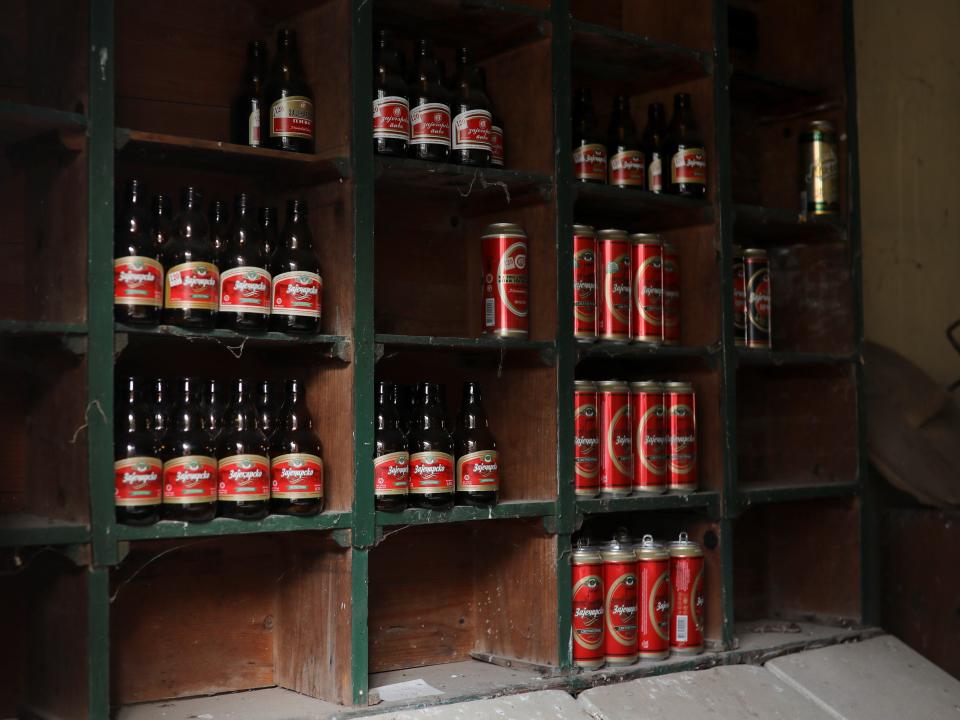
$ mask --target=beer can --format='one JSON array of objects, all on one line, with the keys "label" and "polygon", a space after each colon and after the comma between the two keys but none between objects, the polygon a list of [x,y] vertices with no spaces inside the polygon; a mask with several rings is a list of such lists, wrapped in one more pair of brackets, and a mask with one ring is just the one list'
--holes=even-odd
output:
[{"label": "beer can", "polygon": [[630,323],[631,338],[634,342],[659,344],[663,337],[663,248],[659,235],[653,234],[638,233],[630,236],[631,246],[631,261],[633,273],[632,302],[632,311]]},{"label": "beer can", "polygon": [[600,466],[600,442],[598,430],[597,385],[590,381],[577,380],[574,384],[574,425],[575,445],[574,452],[575,474],[575,496],[585,498],[597,497],[600,490],[599,480]]},{"label": "beer can", "polygon": [[651,535],[643,535],[641,542],[634,547],[637,559],[638,617],[638,652],[640,659],[653,660],[666,658],[669,654],[670,646],[671,594],[669,577],[670,569],[670,556],[664,545],[655,541]]},{"label": "beer can", "polygon": [[632,492],[633,472],[632,431],[630,413],[630,391],[627,383],[614,380],[597,382],[598,413],[599,419],[598,428],[600,440],[600,489],[602,494],[613,496],[626,496]]},{"label": "beer can", "polygon": [[681,268],[678,248],[675,244],[663,243],[663,285],[662,289],[663,307],[662,313],[663,331],[662,335],[664,344],[671,345],[679,345],[681,338]]},{"label": "beer can", "polygon": [[695,420],[696,414],[695,392],[690,382],[668,382],[663,385],[668,439],[668,466],[667,470],[668,488],[670,492],[684,493],[696,491],[698,485],[698,472],[696,426]]},{"label": "beer can", "polygon": [[605,661],[604,630],[605,621],[604,598],[604,563],[598,548],[586,546],[578,546],[572,553],[572,603],[573,661],[575,666],[594,669],[603,666]]},{"label": "beer can", "polygon": [[633,492],[638,493],[662,493],[668,490],[667,465],[667,438],[664,402],[664,387],[662,383],[654,381],[642,381],[630,383],[633,457]]},{"label": "beer can", "polygon": [[527,260],[528,254],[526,234],[520,226],[512,223],[495,223],[488,226],[482,236],[483,303],[482,322],[483,333],[503,337],[527,338],[529,326],[529,284]]},{"label": "beer can", "polygon": [[671,601],[672,608],[670,627],[670,648],[673,653],[682,654],[697,654],[702,652],[704,647],[703,633],[705,604],[704,587],[704,562],[703,551],[696,542],[689,540],[687,532],[680,532],[678,540],[669,544]]},{"label": "beer can", "polygon": [[740,346],[746,345],[746,294],[745,265],[742,248],[735,246],[733,250],[733,316],[735,345]]},{"label": "beer can", "polygon": [[836,132],[831,122],[814,120],[798,138],[799,147],[801,211],[807,215],[827,215],[836,214],[840,212],[839,193],[839,167]]},{"label": "beer can", "polygon": [[598,298],[598,336],[601,341],[628,342],[630,337],[630,316],[631,308],[630,245],[625,230],[608,229],[598,232],[598,278],[601,288]]},{"label": "beer can", "polygon": [[746,334],[746,347],[767,349],[771,348],[771,290],[769,258],[766,249],[745,249],[744,254],[744,270],[746,289]]},{"label": "beer can", "polygon": [[596,233],[590,225],[574,225],[573,251],[574,299],[574,337],[580,342],[594,342],[597,338],[597,269],[596,265],[597,251]]},{"label": "beer can", "polygon": [[636,555],[632,545],[614,539],[602,549],[601,554],[603,561],[605,633],[605,660],[608,665],[628,665],[637,661],[637,602]]}]

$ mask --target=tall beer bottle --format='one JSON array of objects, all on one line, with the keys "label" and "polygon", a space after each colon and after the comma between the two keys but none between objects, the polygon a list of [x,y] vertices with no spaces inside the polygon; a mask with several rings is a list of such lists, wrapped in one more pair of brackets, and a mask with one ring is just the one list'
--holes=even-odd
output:
[{"label": "tall beer bottle", "polygon": [[241,193],[236,197],[234,222],[228,234],[227,242],[221,250],[219,263],[221,292],[219,305],[218,322],[223,327],[242,332],[266,330],[268,324],[271,304],[272,280],[268,271],[261,233],[253,215],[253,204],[247,193]]},{"label": "tall beer bottle", "polygon": [[306,82],[299,56],[296,33],[292,29],[280,28],[277,37],[277,54],[270,74],[264,86],[264,122],[266,126],[265,139],[268,148],[305,153],[314,153],[314,108],[312,91]]},{"label": "tall beer bottle", "polygon": [[669,170],[666,156],[665,129],[665,110],[662,103],[653,103],[648,106],[648,121],[641,140],[641,146],[643,151],[646,170],[646,188],[651,192],[659,194],[664,192],[664,172]]},{"label": "tall beer bottle", "polygon": [[492,157],[491,137],[492,119],[489,99],[484,92],[478,69],[472,61],[469,48],[460,48],[457,52],[455,74],[453,80],[452,122],[451,127],[452,152],[451,157],[452,162],[463,165],[476,166],[490,166]]},{"label": "tall beer bottle", "polygon": [[263,240],[265,257],[268,263],[271,261],[273,252],[277,249],[279,238],[277,208],[270,206],[258,208],[257,223]]},{"label": "tall beer bottle", "polygon": [[373,92],[373,131],[374,151],[381,155],[406,156],[410,139],[410,108],[407,84],[404,79],[399,52],[395,46],[392,34],[385,30],[379,30],[376,42],[376,56],[374,61]]},{"label": "tall beer bottle", "polygon": [[148,228],[148,218],[141,183],[135,178],[127,183],[124,206],[116,224],[114,240],[114,317],[117,322],[148,325],[158,323],[162,307],[164,274],[159,257],[159,248],[150,235]]},{"label": "tall beer bottle", "polygon": [[323,507],[324,486],[323,477],[322,445],[313,428],[313,422],[307,406],[305,390],[300,380],[290,379],[285,382],[285,399],[279,423],[271,449],[271,512],[279,514],[305,516],[317,515]]},{"label": "tall beer bottle", "polygon": [[396,405],[396,387],[390,383],[378,380],[376,388],[374,471],[375,493],[375,506],[377,510],[398,511],[406,508],[409,490],[409,455],[406,438],[401,428],[399,410]]},{"label": "tall beer bottle", "polygon": [[171,427],[161,447],[161,457],[164,461],[163,470],[164,485],[163,492],[163,519],[190,522],[208,522],[215,516],[217,496],[218,472],[213,443],[206,430],[200,406],[200,393],[201,383],[192,378],[183,378],[179,384],[178,398]]},{"label": "tall beer bottle", "polygon": [[609,173],[609,184],[613,186],[640,189],[645,189],[645,172],[644,157],[637,131],[630,112],[629,99],[626,95],[617,95],[614,100],[609,127],[607,152]]},{"label": "tall beer bottle", "polygon": [[229,228],[228,209],[225,202],[218,200],[211,203],[209,215],[210,240],[218,254],[218,268],[219,266],[219,254],[226,242],[228,237]]},{"label": "tall beer bottle", "polygon": [[227,411],[223,430],[220,434],[217,445],[219,484],[219,514],[225,517],[246,520],[259,520],[267,515],[270,496],[270,467],[268,443],[259,426],[253,400],[253,384],[245,379],[233,380],[233,391]]},{"label": "tall beer bottle", "polygon": [[490,430],[485,410],[483,406],[479,384],[468,380],[464,383],[461,408],[458,417],[455,436],[456,456],[456,495],[458,504],[478,506],[491,506],[497,504],[500,478],[499,461],[496,442]]},{"label": "tall beer bottle", "polygon": [[149,426],[161,446],[164,442],[166,435],[170,430],[173,418],[170,399],[172,392],[171,386],[168,381],[162,378],[153,378],[150,383],[148,391],[147,406],[149,414]]},{"label": "tall beer bottle", "polygon": [[417,43],[415,68],[410,94],[412,108],[410,114],[410,155],[416,159],[444,162],[449,159],[451,142],[450,137],[451,113],[448,93],[442,85],[439,67],[433,52],[432,40],[420,39]]},{"label": "tall beer bottle", "polygon": [[674,110],[667,133],[667,152],[670,159],[670,191],[674,194],[695,198],[703,198],[706,194],[707,168],[704,142],[692,113],[690,94],[679,93],[674,96]]},{"label": "tall beer bottle", "polygon": [[162,501],[162,479],[163,469],[157,437],[151,428],[149,408],[145,398],[146,384],[133,377],[126,377],[118,391],[118,406],[115,421],[115,501],[117,522],[132,525],[149,525],[159,520]]},{"label": "tall beer bottle", "polygon": [[575,182],[607,183],[607,150],[594,111],[591,91],[587,88],[581,88],[576,91],[573,101],[572,117],[573,121],[572,140],[574,178]]},{"label": "tall beer bottle", "polygon": [[272,443],[278,429],[283,402],[282,391],[278,381],[270,380],[263,380],[258,383],[257,393],[255,401],[261,430],[270,442]]},{"label": "tall beer bottle", "polygon": [[227,419],[226,413],[227,405],[222,382],[215,379],[203,380],[201,403],[201,408],[203,415],[205,427],[211,439],[215,443],[224,429]]},{"label": "tall beer bottle", "polygon": [[173,234],[173,206],[171,196],[164,194],[156,194],[152,196],[148,229],[151,241],[155,244],[161,255]]},{"label": "tall beer bottle", "polygon": [[408,442],[410,469],[410,502],[411,506],[441,510],[450,509],[454,503],[454,442],[447,428],[445,403],[441,386],[436,383],[424,382],[418,386],[418,403],[416,421]]},{"label": "tall beer bottle", "polygon": [[271,329],[276,331],[300,333],[317,333],[320,325],[322,294],[322,282],[319,265],[312,248],[312,237],[308,223],[306,201],[294,198],[287,203],[287,219],[271,263],[272,285]]},{"label": "tall beer bottle", "polygon": [[234,100],[231,110],[231,143],[258,148],[261,144],[261,132],[263,89],[267,68],[267,47],[265,41],[251,41],[248,46],[247,62],[240,90]]},{"label": "tall beer bottle", "polygon": [[164,321],[169,324],[193,328],[213,328],[219,297],[219,272],[215,262],[216,253],[209,236],[209,226],[201,208],[201,196],[194,187],[185,187],[181,195],[181,210],[174,222],[173,236],[163,249],[162,255],[165,272],[165,298]]}]

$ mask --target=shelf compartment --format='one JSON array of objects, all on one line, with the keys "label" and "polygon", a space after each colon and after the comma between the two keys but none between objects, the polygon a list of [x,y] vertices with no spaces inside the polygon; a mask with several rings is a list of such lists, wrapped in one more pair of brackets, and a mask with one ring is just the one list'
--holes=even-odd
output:
[{"label": "shelf compartment", "polygon": [[11,146],[39,139],[46,135],[55,134],[64,147],[71,148],[84,141],[84,135],[87,125],[86,117],[82,114],[55,109],[47,107],[0,100],[0,146],[7,146],[9,152]]},{"label": "shelf compartment", "polygon": [[801,84],[790,80],[734,66],[730,78],[730,100],[736,111],[745,111],[753,114],[762,122],[796,114],[805,114],[822,109],[836,108],[837,101],[831,99],[824,88]]},{"label": "shelf compartment", "polygon": [[605,227],[618,227],[632,231],[652,231],[709,224],[713,223],[714,213],[712,205],[708,201],[597,184],[577,183],[573,187],[575,215],[577,221],[593,224],[598,229]]},{"label": "shelf compartment", "polygon": [[704,508],[715,509],[719,506],[720,493],[716,491],[700,491],[689,494],[675,494],[647,495],[637,494],[632,496],[619,498],[607,498],[577,499],[576,506],[578,513],[585,514],[615,513],[654,510],[669,510],[691,508]]},{"label": "shelf compartment", "polygon": [[712,364],[718,360],[720,352],[719,345],[702,346],[644,345],[646,344],[597,342],[595,343],[578,343],[576,347],[578,360],[587,359],[637,360],[652,359],[681,359],[692,358],[704,360]]},{"label": "shelf compartment", "polygon": [[457,505],[449,511],[439,511],[420,508],[410,508],[396,513],[379,511],[376,515],[377,526],[414,525],[430,525],[473,521],[552,517],[555,513],[555,503],[551,501],[516,501],[501,502],[490,508]]},{"label": "shelf compartment", "polygon": [[258,688],[275,685],[330,702],[350,702],[350,591],[351,551],[335,544],[327,533],[288,533],[279,535],[143,542],[135,544],[122,563],[111,571],[111,600],[112,705],[119,705]]},{"label": "shelf compartment", "polygon": [[553,365],[556,353],[556,344],[551,341],[532,341],[492,336],[482,336],[474,338],[419,336],[387,334],[375,334],[375,342],[378,346],[377,352],[378,360],[399,351],[409,350],[418,351],[433,349],[441,351],[452,351],[465,354],[484,353],[491,353],[503,358],[508,355],[537,356],[545,365]]},{"label": "shelf compartment", "polygon": [[703,58],[713,51],[713,11],[710,0],[690,0],[684,7],[685,12],[681,13],[657,0],[570,0],[571,13],[578,24],[615,34],[626,34],[633,39],[658,45],[667,44],[688,52],[696,52]]},{"label": "shelf compartment", "polygon": [[764,366],[777,367],[811,365],[839,365],[857,362],[857,357],[852,354],[822,353],[753,349],[737,347],[737,364],[741,367],[759,367]]},{"label": "shelf compartment", "polygon": [[843,242],[846,238],[846,223],[837,216],[810,216],[805,220],[800,217],[799,213],[780,208],[770,208],[742,204],[735,205],[733,210],[736,236],[741,244],[747,241],[764,246],[771,246],[800,243]]},{"label": "shelf compartment", "polygon": [[43,545],[73,545],[88,542],[90,537],[90,529],[88,525],[77,522],[58,521],[50,518],[22,513],[0,515],[0,548],[11,547],[23,547]]},{"label": "shelf compartment", "polygon": [[851,497],[859,494],[861,489],[859,483],[838,483],[819,485],[773,485],[767,486],[759,485],[751,486],[738,492],[740,508],[745,509],[754,505],[805,500],[813,500]]},{"label": "shelf compartment", "polygon": [[199,538],[268,533],[329,530],[351,528],[351,513],[343,511],[322,512],[315,517],[302,517],[271,515],[259,521],[245,521],[219,517],[207,523],[189,523],[170,521],[163,521],[147,526],[116,525],[113,534],[120,541],[138,541],[183,538]]}]

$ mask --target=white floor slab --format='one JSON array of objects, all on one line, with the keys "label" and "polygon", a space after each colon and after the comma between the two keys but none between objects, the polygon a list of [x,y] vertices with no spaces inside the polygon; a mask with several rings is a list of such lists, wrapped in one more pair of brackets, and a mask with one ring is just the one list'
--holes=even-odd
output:
[{"label": "white floor slab", "polygon": [[492,699],[429,707],[416,710],[405,710],[364,717],[368,720],[593,720],[568,693],[557,690],[521,694]]}]

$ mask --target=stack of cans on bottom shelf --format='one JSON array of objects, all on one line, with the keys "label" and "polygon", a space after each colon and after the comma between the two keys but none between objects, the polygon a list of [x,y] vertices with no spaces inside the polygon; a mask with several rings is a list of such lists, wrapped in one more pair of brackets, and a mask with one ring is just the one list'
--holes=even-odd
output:
[{"label": "stack of cans on bottom shelf", "polygon": [[704,588],[704,555],[699,544],[689,539],[686,532],[680,532],[678,540],[665,545],[646,534],[639,543],[620,533],[608,544],[596,546],[581,542],[572,554],[573,576],[572,609],[573,661],[576,666],[587,669],[629,665],[641,660],[662,660],[673,654],[692,655],[702,653],[705,603]]}]

